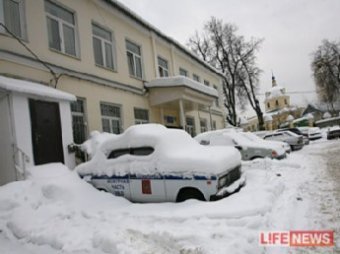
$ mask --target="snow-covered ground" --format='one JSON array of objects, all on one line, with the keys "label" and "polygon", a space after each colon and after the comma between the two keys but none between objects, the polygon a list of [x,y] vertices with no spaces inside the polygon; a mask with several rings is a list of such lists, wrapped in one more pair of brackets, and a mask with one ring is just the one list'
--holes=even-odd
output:
[{"label": "snow-covered ground", "polygon": [[[322,139],[311,143],[300,151],[290,154],[288,158],[280,161],[272,160],[258,160],[242,163],[247,179],[247,184],[240,192],[222,200],[214,202],[203,202],[191,200],[182,203],[134,204],[122,198],[98,191],[80,179],[75,172],[70,171],[60,164],[51,164],[31,169],[30,179],[24,181],[11,183],[0,187],[0,253],[27,253],[31,254],[52,253],[208,253],[340,253],[340,161],[337,157],[340,152],[340,140],[329,141]],[[330,229],[335,231],[336,246],[331,248],[311,248],[263,247],[258,244],[259,232],[266,231],[295,230],[323,230]]]}]

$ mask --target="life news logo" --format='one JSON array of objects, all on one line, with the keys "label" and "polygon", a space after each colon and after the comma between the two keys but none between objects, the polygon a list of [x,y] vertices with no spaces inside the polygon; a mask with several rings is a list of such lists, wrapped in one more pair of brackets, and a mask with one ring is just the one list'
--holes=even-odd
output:
[{"label": "life news logo", "polygon": [[328,230],[321,231],[278,231],[260,232],[259,239],[259,244],[262,246],[275,246],[298,247],[327,247],[334,246],[334,231]]}]

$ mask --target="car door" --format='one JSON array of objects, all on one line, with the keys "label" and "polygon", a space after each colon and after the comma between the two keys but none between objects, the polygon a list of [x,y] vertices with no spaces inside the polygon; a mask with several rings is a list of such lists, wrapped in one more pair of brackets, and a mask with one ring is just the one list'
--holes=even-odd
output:
[{"label": "car door", "polygon": [[138,173],[130,175],[130,180],[131,200],[135,202],[162,202],[166,201],[165,184],[163,176],[157,170],[156,160],[154,156],[154,148],[150,147],[135,147],[130,150],[131,155],[130,168],[130,172],[140,172]]},{"label": "car door", "polygon": [[[130,182],[130,175],[128,174],[117,174],[117,173],[103,179],[104,183],[105,184],[101,187],[107,191],[112,193],[117,196],[122,196],[129,200],[131,199]],[[111,151],[108,156],[108,162],[107,160],[108,167],[115,165],[117,166],[119,163],[120,167],[129,167],[130,159],[131,161],[130,154],[130,150],[131,149],[128,148],[124,149],[119,149]],[[99,186],[96,187],[99,188]]]}]

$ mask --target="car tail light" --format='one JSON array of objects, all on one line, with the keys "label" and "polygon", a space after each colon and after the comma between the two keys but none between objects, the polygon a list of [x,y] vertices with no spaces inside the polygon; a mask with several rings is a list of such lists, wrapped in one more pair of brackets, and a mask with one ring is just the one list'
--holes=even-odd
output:
[{"label": "car tail light", "polygon": [[272,150],[272,157],[277,157],[278,155],[278,153],[274,150]]}]

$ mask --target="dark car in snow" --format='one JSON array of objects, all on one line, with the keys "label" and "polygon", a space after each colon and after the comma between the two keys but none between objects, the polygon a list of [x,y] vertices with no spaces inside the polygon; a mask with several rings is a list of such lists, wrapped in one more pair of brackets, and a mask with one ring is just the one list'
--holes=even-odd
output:
[{"label": "dark car in snow", "polygon": [[328,131],[327,135],[327,139],[329,140],[337,138],[340,138],[340,128],[338,127],[339,128],[332,129]]}]

